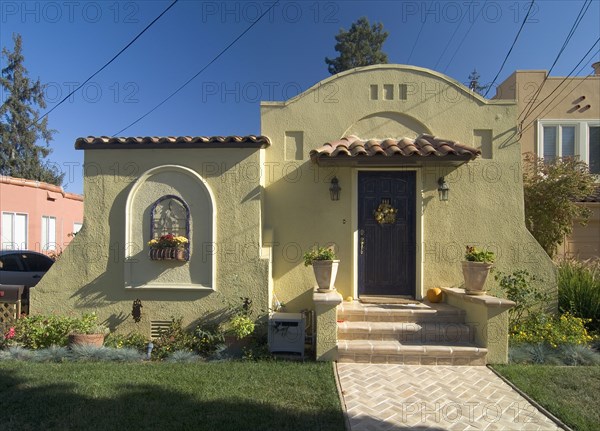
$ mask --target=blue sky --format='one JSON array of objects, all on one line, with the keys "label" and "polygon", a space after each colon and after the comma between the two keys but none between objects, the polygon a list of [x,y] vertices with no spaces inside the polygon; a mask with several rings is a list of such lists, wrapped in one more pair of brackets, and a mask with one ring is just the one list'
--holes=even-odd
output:
[{"label": "blue sky", "polygon": [[[334,36],[361,16],[383,23],[390,35],[383,47],[391,63],[411,64],[436,70],[464,83],[474,67],[481,74],[481,83],[490,83],[498,72],[529,7],[529,1],[282,1],[220,58],[180,92],[146,118],[122,132],[119,136],[260,134],[259,101],[264,100],[286,100],[329,76],[324,58],[336,56]],[[64,186],[67,191],[82,193],[83,153],[74,149],[74,140],[80,136],[113,135],[146,113],[201,69],[274,3],[270,1],[180,1],[110,65],[49,115],[49,125],[57,130],[50,159],[66,173]],[[31,77],[46,83],[47,111],[110,59],[168,6],[170,1],[4,1],[0,2],[0,46],[12,49],[11,35],[16,32],[22,34],[26,67]],[[500,83],[516,69],[550,69],[584,1],[536,1],[522,33],[496,83]],[[600,1],[594,0],[553,71],[553,76],[567,76],[600,35]],[[599,60],[598,44],[586,59],[581,75],[592,72],[590,64]]]}]

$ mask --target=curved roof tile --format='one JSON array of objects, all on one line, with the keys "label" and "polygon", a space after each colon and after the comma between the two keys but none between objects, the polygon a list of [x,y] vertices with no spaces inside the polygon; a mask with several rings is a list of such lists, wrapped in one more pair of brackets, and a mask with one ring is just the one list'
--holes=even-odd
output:
[{"label": "curved roof tile", "polygon": [[465,162],[473,159],[481,155],[481,150],[451,140],[439,138],[428,134],[423,134],[414,139],[405,138],[395,139],[391,138],[381,139],[371,139],[365,140],[353,135],[346,136],[340,139],[326,143],[322,146],[309,152],[313,162],[334,162],[337,157],[346,160],[348,156],[354,159],[364,161],[375,155],[397,160],[400,164],[404,160],[426,158],[446,159],[455,162]]},{"label": "curved roof tile", "polygon": [[78,138],[75,143],[75,149],[116,149],[120,148],[125,149],[146,148],[146,146],[150,146],[174,148],[207,147],[212,146],[235,147],[246,147],[250,148],[259,147],[265,147],[271,144],[270,140],[267,136],[257,135],[239,136],[168,136],[158,137],[154,136],[138,137],[111,137],[105,136],[93,137],[91,136]]}]

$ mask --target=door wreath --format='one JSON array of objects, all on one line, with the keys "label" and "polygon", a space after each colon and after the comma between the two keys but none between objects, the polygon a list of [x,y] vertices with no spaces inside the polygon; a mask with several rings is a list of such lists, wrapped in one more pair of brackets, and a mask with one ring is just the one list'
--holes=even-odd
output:
[{"label": "door wreath", "polygon": [[374,212],[374,216],[376,221],[380,224],[391,224],[395,223],[396,219],[397,209],[391,206],[391,204],[385,202],[380,204]]}]

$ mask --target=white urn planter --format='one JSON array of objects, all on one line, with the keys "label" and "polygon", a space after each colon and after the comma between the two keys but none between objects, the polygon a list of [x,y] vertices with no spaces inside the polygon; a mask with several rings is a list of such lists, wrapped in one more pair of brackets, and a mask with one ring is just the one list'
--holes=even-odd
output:
[{"label": "white urn planter", "polygon": [[340,260],[314,260],[312,263],[314,273],[317,283],[318,287],[317,291],[322,293],[325,292],[329,292],[335,290],[335,281],[337,273]]},{"label": "white urn planter", "polygon": [[471,295],[484,295],[486,292],[483,287],[484,286],[490,270],[493,265],[492,263],[482,262],[462,261],[462,268],[464,279],[464,285],[466,294]]}]

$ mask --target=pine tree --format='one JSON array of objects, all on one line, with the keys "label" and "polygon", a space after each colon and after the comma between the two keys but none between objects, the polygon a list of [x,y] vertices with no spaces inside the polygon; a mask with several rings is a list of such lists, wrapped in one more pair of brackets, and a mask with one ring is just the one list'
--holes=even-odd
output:
[{"label": "pine tree", "polygon": [[341,29],[335,37],[336,41],[335,50],[341,54],[337,57],[332,59],[326,57],[325,61],[328,66],[328,71],[332,74],[336,74],[352,68],[376,64],[384,64],[388,63],[388,57],[382,50],[382,46],[388,36],[387,32],[383,31],[383,24],[379,23],[371,25],[366,17],[361,17],[357,22],[353,23],[348,31]]},{"label": "pine tree", "polygon": [[[48,128],[48,117],[39,122],[39,113],[36,107],[45,108],[44,87],[39,80],[33,81],[29,78],[27,70],[24,66],[24,57],[22,53],[22,42],[20,34],[13,34],[14,48],[13,53],[3,47],[2,56],[6,58],[6,66],[0,72],[0,83],[4,99],[0,109],[0,174],[21,178],[31,179],[61,185],[64,174],[51,167],[48,162],[44,160],[51,152],[49,145],[55,131]],[[44,141],[46,145],[36,145],[38,140]]]}]

